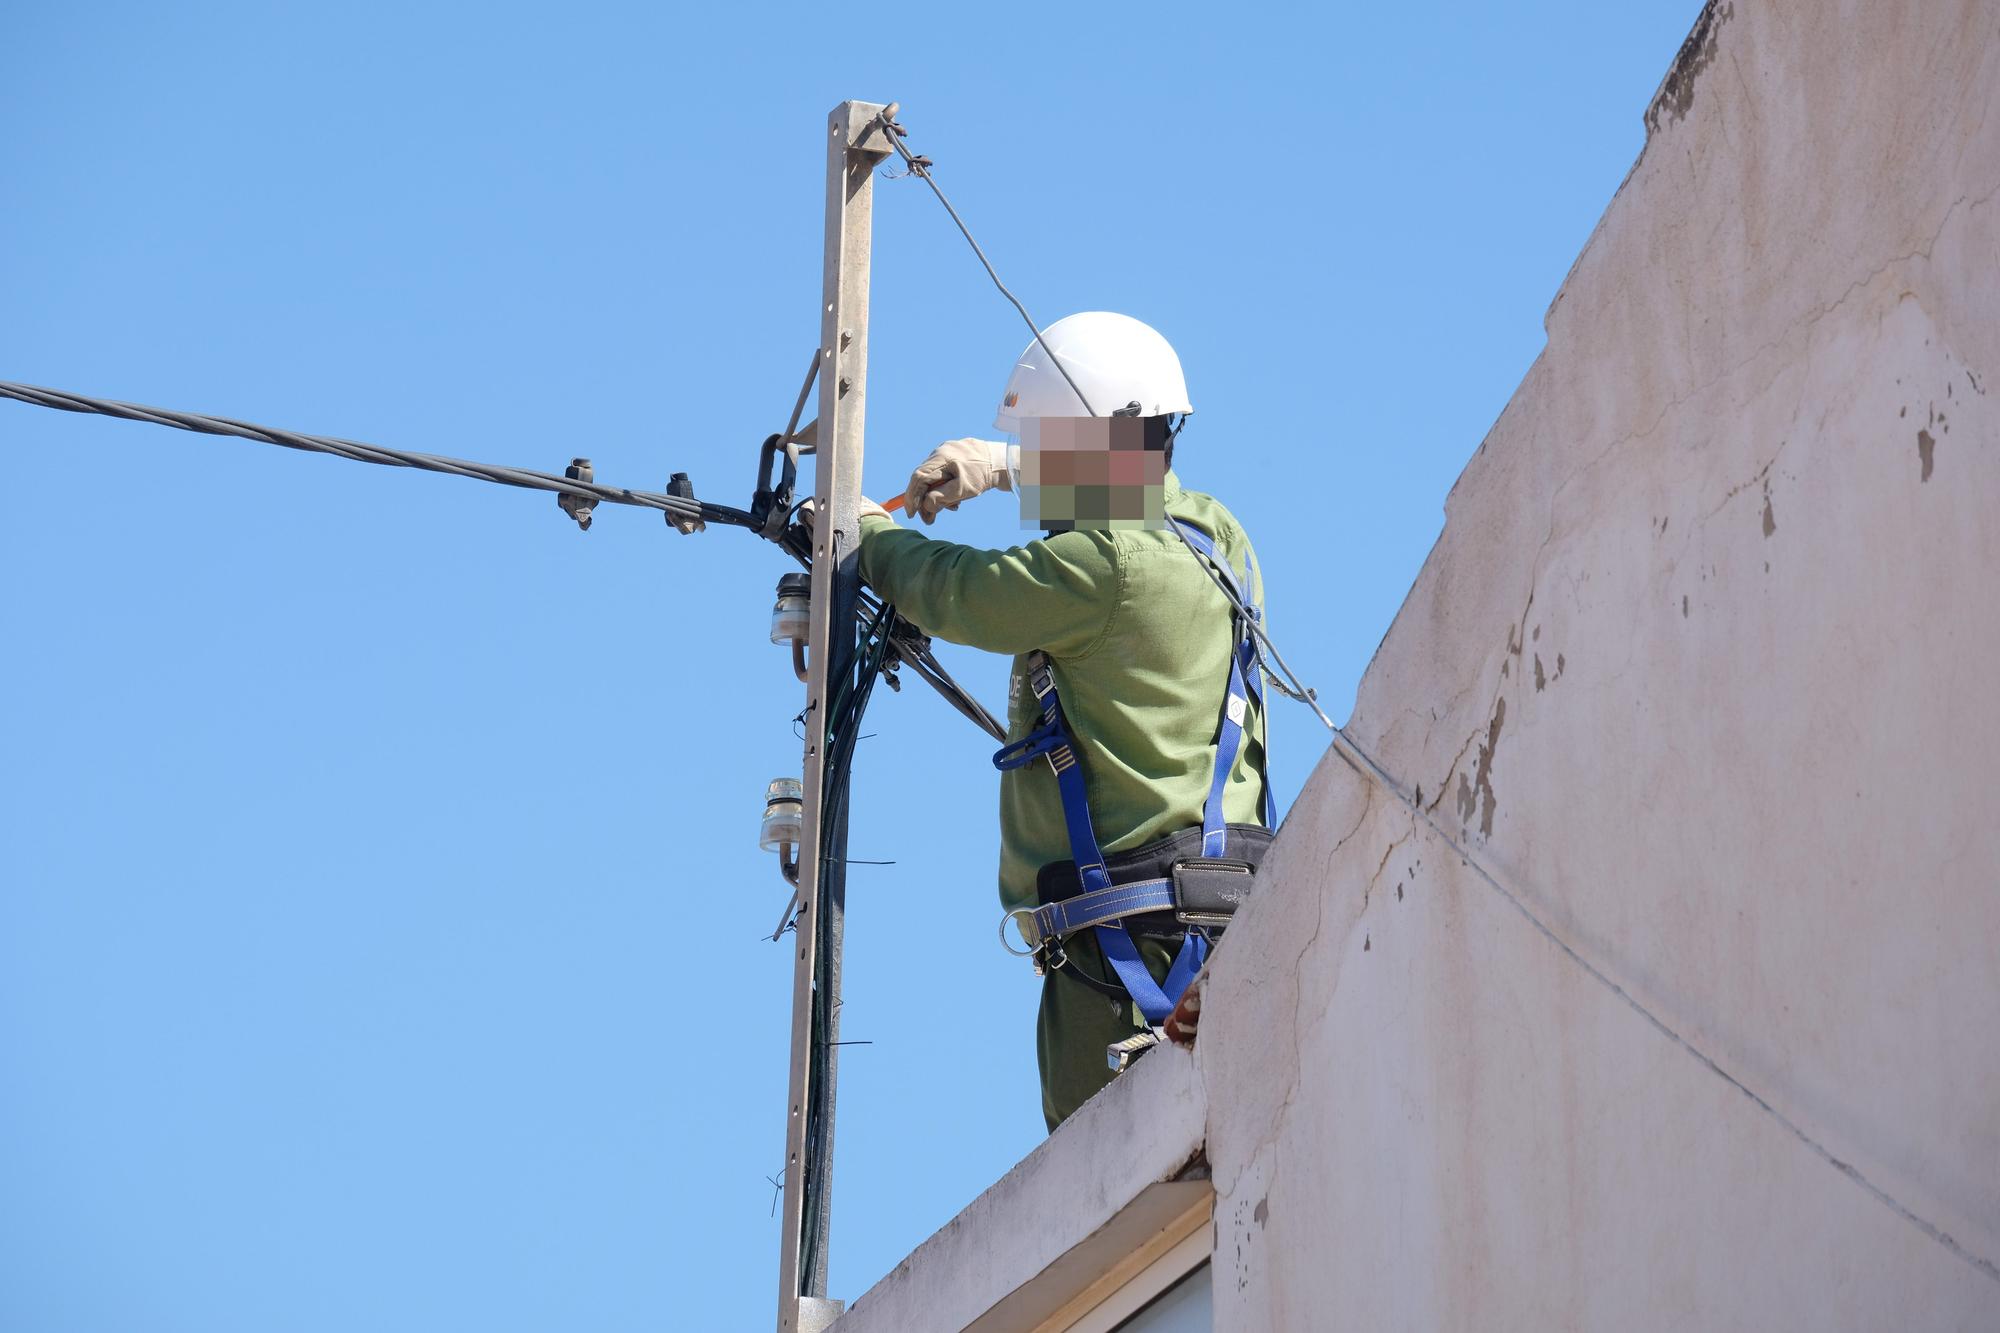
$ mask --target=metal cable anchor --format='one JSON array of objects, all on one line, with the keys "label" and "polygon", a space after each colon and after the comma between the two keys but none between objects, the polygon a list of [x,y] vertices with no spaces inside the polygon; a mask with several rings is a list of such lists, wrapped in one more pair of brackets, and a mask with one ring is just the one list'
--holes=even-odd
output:
[{"label": "metal cable anchor", "polygon": [[[579,492],[559,491],[556,497],[561,510],[576,521],[580,529],[587,532],[591,525],[597,498]],[[589,483],[595,481],[591,459],[579,457],[574,458],[562,475],[567,479]]]}]

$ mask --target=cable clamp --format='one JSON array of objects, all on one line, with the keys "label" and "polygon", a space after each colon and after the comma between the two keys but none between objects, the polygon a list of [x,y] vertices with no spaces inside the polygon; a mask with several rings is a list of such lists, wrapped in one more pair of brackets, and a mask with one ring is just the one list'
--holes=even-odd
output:
[{"label": "cable clamp", "polygon": [[[695,498],[689,476],[684,471],[672,474],[665,491],[666,495],[693,502]],[[670,512],[664,514],[666,522],[682,535],[689,535],[705,530],[706,524],[700,517],[679,517]]]},{"label": "cable clamp", "polygon": [[[560,491],[556,497],[560,509],[577,523],[580,529],[587,532],[591,525],[597,498],[581,492]],[[595,481],[591,459],[579,457],[574,458],[563,474],[566,479],[590,483]]]}]

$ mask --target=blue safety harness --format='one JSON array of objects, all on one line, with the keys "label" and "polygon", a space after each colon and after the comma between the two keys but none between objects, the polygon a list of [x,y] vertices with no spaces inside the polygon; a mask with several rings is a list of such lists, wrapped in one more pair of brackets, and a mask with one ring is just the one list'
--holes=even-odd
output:
[{"label": "blue safety harness", "polygon": [[[1210,939],[1200,926],[1189,926],[1163,984],[1152,977],[1121,917],[1176,908],[1175,884],[1171,877],[1114,885],[1092,825],[1081,765],[1063,715],[1048,656],[1038,650],[1028,656],[1028,682],[1041,708],[1041,722],[1022,739],[1003,748],[992,757],[996,769],[1018,769],[1045,755],[1055,774],[1081,893],[1023,914],[1023,933],[1032,947],[1090,926],[1107,961],[1150,1025],[1164,1024],[1209,955]],[[1250,699],[1264,705],[1257,647],[1246,620],[1262,617],[1207,534],[1168,516],[1167,525],[1214,570],[1231,595],[1234,636],[1211,785],[1203,808],[1201,856],[1223,858],[1228,851],[1228,828],[1223,815],[1223,794],[1238,755]],[[1259,812],[1266,828],[1275,828],[1275,803],[1269,779],[1259,766],[1263,785]]]}]

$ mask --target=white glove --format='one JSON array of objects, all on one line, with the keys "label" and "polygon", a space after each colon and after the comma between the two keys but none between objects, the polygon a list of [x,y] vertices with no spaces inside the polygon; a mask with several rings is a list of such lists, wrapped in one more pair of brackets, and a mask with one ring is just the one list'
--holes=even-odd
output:
[{"label": "white glove", "polygon": [[[864,518],[872,514],[893,519],[891,515],[880,505],[864,496],[858,498],[857,518]],[[816,515],[816,501],[808,498],[800,508],[799,517],[802,523],[810,530],[814,528]]]},{"label": "white glove", "polygon": [[941,509],[955,510],[960,503],[992,489],[1011,490],[1011,480],[1007,467],[1007,447],[1004,442],[968,438],[944,442],[912,473],[905,495],[905,511],[931,525]]}]

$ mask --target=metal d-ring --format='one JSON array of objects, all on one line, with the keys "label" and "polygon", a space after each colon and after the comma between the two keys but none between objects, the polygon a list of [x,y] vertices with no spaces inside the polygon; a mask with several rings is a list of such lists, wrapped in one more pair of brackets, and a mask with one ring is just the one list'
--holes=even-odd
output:
[{"label": "metal d-ring", "polygon": [[[1018,917],[1025,916],[1031,919],[1034,914],[1032,909],[1018,908],[1004,913],[999,926],[999,938],[1003,947],[1010,955],[1018,957],[1033,957],[1041,951],[1039,946],[1017,949],[1006,939],[1006,926]],[[1023,944],[1027,942],[1026,929],[1019,929]]]}]

